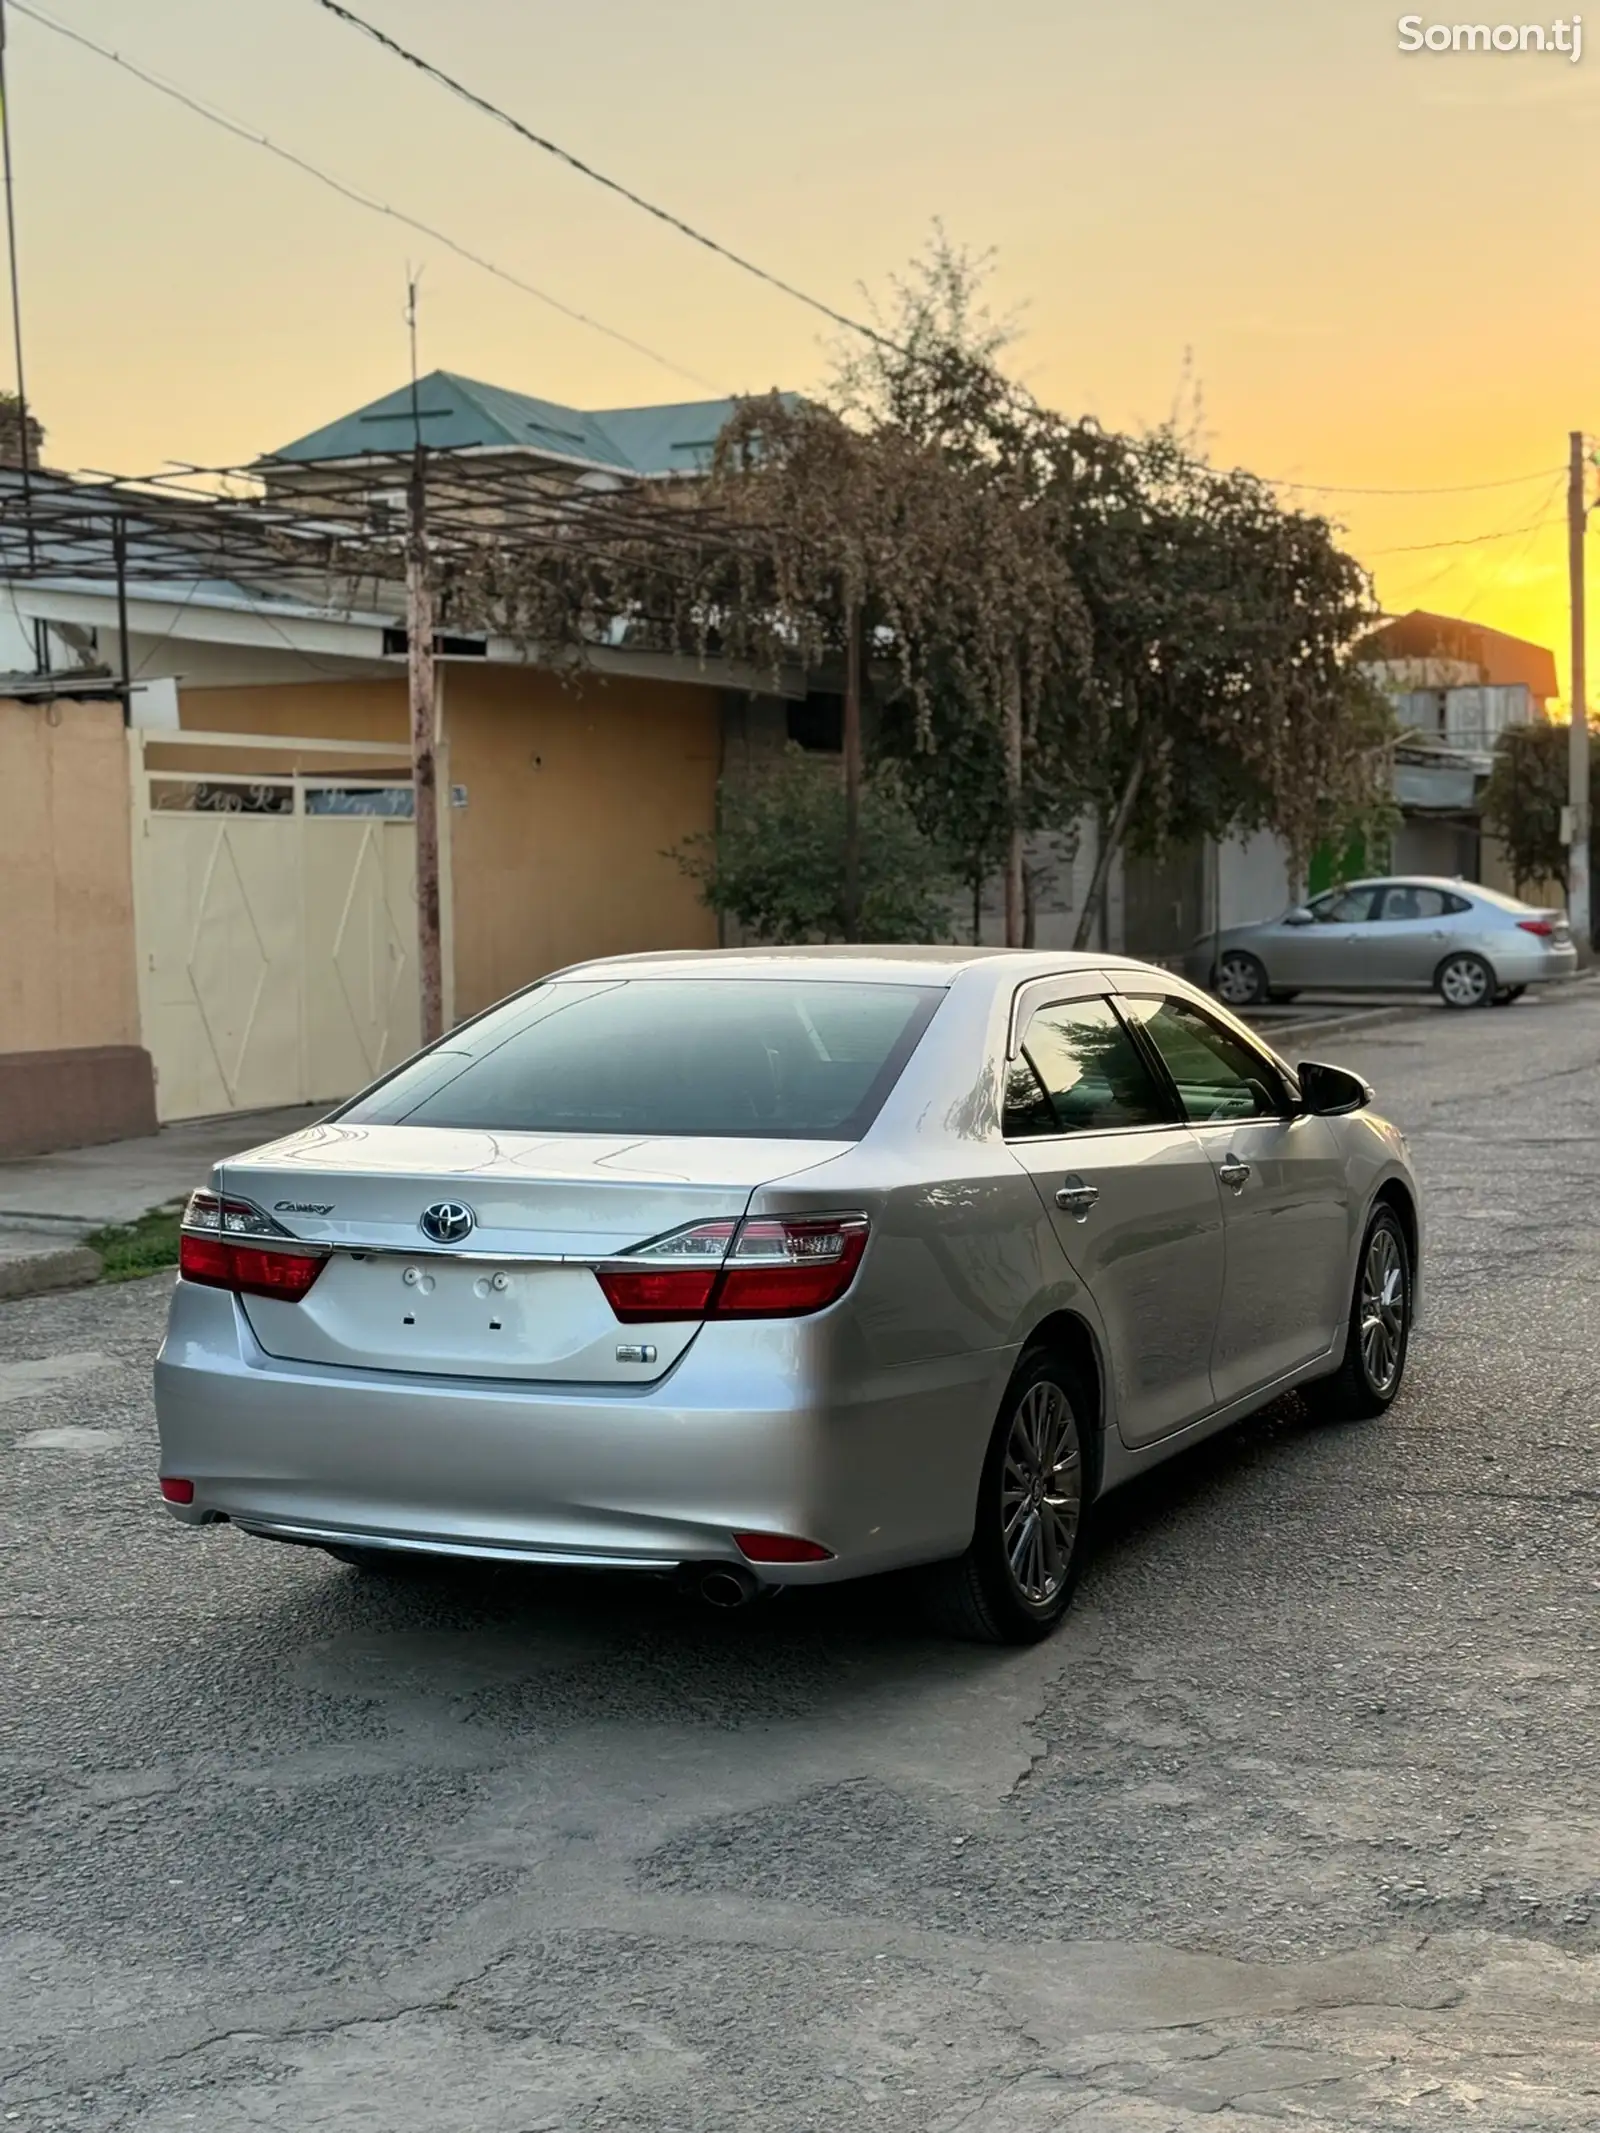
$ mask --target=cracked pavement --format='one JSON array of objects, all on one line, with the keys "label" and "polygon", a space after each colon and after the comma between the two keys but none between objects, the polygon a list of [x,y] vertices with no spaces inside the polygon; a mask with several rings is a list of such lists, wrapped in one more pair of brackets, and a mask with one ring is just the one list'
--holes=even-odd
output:
[{"label": "cracked pavement", "polygon": [[1428,1315],[1404,1399],[1382,1424],[1319,1431],[1290,1400],[1108,1504],[1074,1614],[1044,1649],[998,1654],[932,1640],[893,1584],[804,1596],[720,1618],[651,1585],[464,1570],[386,1590],[316,1554],[169,1524],[156,1501],[148,1368],[164,1314],[165,1279],[0,1306],[0,1830],[0,2125],[34,2133],[566,2133],[828,2127],[830,2133],[1187,2133],[1198,2127],[1600,2129],[1599,1388],[1600,986],[1488,1015],[1423,1014],[1321,1048],[1366,1072],[1411,1139],[1429,1199]]}]

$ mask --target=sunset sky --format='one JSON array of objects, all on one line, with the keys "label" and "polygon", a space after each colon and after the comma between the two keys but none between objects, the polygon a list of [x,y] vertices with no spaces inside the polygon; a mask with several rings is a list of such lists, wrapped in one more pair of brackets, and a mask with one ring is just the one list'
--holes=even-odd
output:
[{"label": "sunset sky", "polygon": [[[582,156],[842,310],[855,310],[921,247],[936,216],[960,243],[997,249],[996,304],[1024,310],[1013,367],[1049,403],[1126,427],[1167,415],[1191,349],[1215,459],[1332,490],[1300,492],[1341,520],[1391,611],[1421,604],[1530,635],[1567,656],[1563,469],[1570,429],[1600,430],[1600,295],[1591,242],[1600,220],[1600,12],[1585,56],[1400,53],[1397,7],[1368,0],[842,0],[591,0],[565,7],[492,0],[359,0],[361,11]],[[670,359],[673,370],[569,320],[427,240],[346,202],[12,11],[9,50],[28,386],[55,466],[145,471],[169,460],[229,463],[282,443],[402,382],[406,264],[422,265],[422,361],[587,408],[821,382],[832,342],[824,323],[467,110],[306,0],[39,0],[44,11]]]}]

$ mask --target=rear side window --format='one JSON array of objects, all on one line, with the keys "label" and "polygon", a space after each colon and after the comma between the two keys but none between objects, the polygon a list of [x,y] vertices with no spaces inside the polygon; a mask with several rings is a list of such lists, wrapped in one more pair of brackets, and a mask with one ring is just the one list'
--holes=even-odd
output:
[{"label": "rear side window", "polygon": [[1136,998],[1124,1003],[1130,1016],[1154,1047],[1176,1086],[1187,1119],[1200,1123],[1282,1115],[1285,1093],[1274,1069],[1249,1045],[1186,1001],[1174,998]]},{"label": "rear side window", "polygon": [[939,988],[831,981],[632,980],[551,984],[512,1002],[406,1068],[340,1114],[354,1122],[415,1124],[472,1130],[613,1135],[856,1139],[870,1126],[944,995]]},{"label": "rear side window", "polygon": [[1004,1129],[1008,1138],[1021,1139],[1171,1122],[1169,1106],[1131,1036],[1108,1000],[1085,999],[1041,1008],[1029,1019],[1020,1057],[1008,1072]]},{"label": "rear side window", "polygon": [[1402,884],[1388,887],[1384,892],[1379,918],[1386,922],[1409,922],[1433,920],[1467,911],[1470,907],[1465,899],[1431,886]]}]

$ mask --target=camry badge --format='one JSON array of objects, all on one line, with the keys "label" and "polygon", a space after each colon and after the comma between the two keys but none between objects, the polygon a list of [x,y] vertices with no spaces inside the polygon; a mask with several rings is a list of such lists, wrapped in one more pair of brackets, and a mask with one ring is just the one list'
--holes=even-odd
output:
[{"label": "camry badge", "polygon": [[419,1226],[424,1235],[433,1242],[441,1244],[456,1244],[461,1242],[474,1230],[476,1218],[473,1211],[465,1204],[453,1201],[442,1201],[431,1205],[421,1214]]}]

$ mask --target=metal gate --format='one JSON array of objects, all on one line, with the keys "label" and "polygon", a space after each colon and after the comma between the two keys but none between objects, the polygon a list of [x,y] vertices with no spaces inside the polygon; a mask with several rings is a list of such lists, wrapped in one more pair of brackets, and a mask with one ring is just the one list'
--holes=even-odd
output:
[{"label": "metal gate", "polygon": [[[331,1101],[349,1094],[409,1054],[420,1043],[412,793],[397,750],[376,744],[179,733],[169,730],[132,733],[135,910],[143,1037],[155,1064],[158,1116],[163,1120]],[[328,769],[306,769],[320,754],[334,759]]]}]

